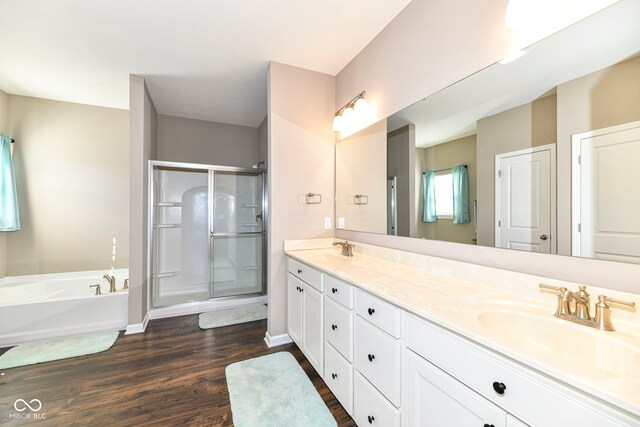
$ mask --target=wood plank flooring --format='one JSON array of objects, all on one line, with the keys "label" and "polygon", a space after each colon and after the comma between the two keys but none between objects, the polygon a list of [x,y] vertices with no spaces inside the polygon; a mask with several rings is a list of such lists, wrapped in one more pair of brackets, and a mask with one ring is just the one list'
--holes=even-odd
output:
[{"label": "wood plank flooring", "polygon": [[[0,425],[75,426],[139,426],[146,425],[169,426],[188,425],[233,426],[225,374],[225,367],[232,363],[280,351],[288,351],[296,357],[329,408],[340,426],[356,426],[295,344],[290,344],[269,349],[263,341],[266,325],[266,320],[207,330],[199,330],[197,315],[150,321],[146,334],[120,336],[111,349],[98,354],[6,370],[0,377]],[[8,414],[17,413],[13,406],[17,398],[29,401],[36,398],[42,401],[42,408],[39,413],[46,414],[46,419],[35,420],[31,419],[21,420],[11,419]]]}]

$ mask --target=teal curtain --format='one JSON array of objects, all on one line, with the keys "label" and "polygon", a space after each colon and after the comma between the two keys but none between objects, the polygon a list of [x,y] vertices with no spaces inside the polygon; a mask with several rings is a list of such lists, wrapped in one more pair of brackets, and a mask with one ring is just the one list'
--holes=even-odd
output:
[{"label": "teal curtain", "polygon": [[19,214],[13,164],[11,153],[11,138],[4,134],[0,134],[0,231],[15,231],[20,230]]},{"label": "teal curtain", "polygon": [[437,221],[436,211],[435,190],[435,172],[430,170],[423,173],[423,200],[424,204],[422,221],[426,223],[431,223]]},{"label": "teal curtain", "polygon": [[470,222],[469,205],[469,189],[467,169],[466,165],[457,165],[452,168],[453,194],[453,224],[466,224]]}]

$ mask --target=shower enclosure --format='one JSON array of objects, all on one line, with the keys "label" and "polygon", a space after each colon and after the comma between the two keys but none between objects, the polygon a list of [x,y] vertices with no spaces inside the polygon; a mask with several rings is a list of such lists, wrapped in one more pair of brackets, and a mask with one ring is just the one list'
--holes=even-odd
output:
[{"label": "shower enclosure", "polygon": [[152,229],[150,234],[151,258],[149,269],[151,278],[150,306],[155,309],[180,304],[199,302],[225,298],[240,298],[265,294],[265,229],[264,225],[265,189],[265,171],[260,169],[208,166],[152,161],[150,167],[152,186],[150,198],[150,210]]}]

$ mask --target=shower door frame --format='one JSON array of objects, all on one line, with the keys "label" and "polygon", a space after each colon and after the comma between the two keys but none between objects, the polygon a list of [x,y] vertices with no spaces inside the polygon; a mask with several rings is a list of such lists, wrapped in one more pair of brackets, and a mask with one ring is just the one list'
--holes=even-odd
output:
[{"label": "shower door frame", "polygon": [[[250,298],[266,295],[267,286],[268,214],[268,194],[267,169],[259,168],[249,168],[168,161],[148,160],[148,192],[147,257],[146,274],[148,286],[147,297],[147,304],[148,310],[154,309],[152,297],[155,283],[153,276],[153,245],[154,205],[155,201],[154,194],[154,169],[159,168],[172,168],[204,172],[208,172],[208,200],[209,216],[208,223],[209,243],[208,247],[209,271],[209,301],[216,300],[228,300]],[[262,292],[217,297],[213,298],[213,278],[211,272],[213,236],[213,202],[212,198],[214,181],[213,177],[215,171],[222,172],[256,175],[262,175],[262,239],[261,258],[262,266],[261,270]]]}]

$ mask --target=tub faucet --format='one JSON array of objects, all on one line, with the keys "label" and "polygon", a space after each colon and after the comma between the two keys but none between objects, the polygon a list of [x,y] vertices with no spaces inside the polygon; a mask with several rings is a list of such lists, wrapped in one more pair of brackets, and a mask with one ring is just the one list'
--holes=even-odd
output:
[{"label": "tub faucet", "polygon": [[111,293],[116,292],[116,281],[115,276],[112,276],[108,274],[106,274],[102,277],[105,279],[109,282],[109,292]]}]

